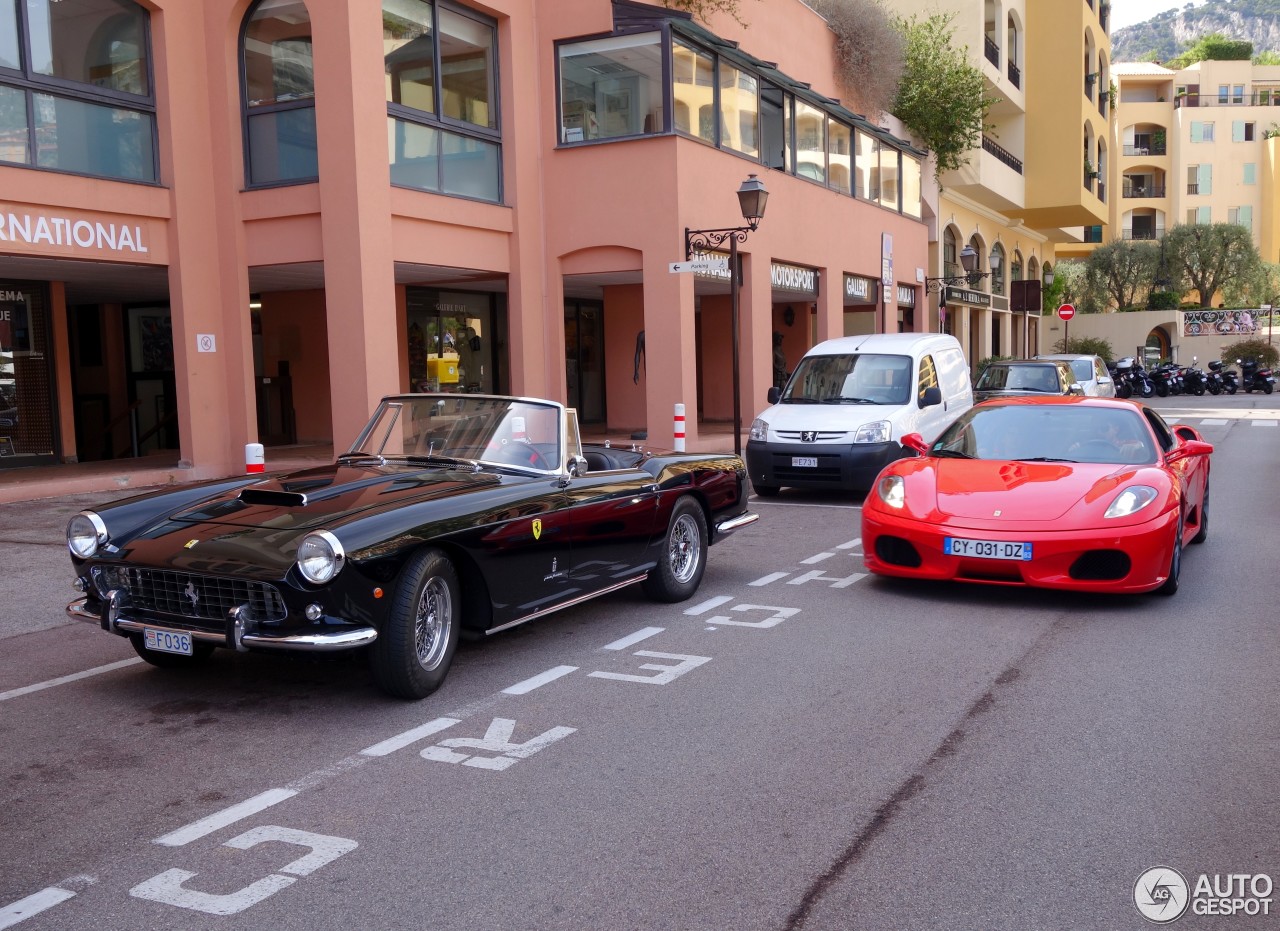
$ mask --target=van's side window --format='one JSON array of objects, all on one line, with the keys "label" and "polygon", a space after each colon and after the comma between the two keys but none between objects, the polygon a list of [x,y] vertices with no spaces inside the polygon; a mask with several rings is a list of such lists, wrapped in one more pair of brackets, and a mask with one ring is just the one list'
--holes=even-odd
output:
[{"label": "van's side window", "polygon": [[923,408],[924,392],[931,387],[940,387],[936,368],[931,355],[925,355],[921,357],[917,390],[917,405]]}]

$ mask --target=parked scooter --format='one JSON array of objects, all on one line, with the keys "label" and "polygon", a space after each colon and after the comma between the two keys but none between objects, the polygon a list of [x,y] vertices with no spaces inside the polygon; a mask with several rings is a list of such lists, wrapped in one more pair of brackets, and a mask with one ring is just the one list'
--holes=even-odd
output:
[{"label": "parked scooter", "polygon": [[1130,375],[1130,379],[1132,386],[1132,394],[1144,398],[1151,398],[1155,393],[1155,388],[1152,379],[1140,360],[1134,359]]},{"label": "parked scooter", "polygon": [[1125,357],[1116,361],[1109,369],[1117,397],[1122,398],[1130,398],[1133,393],[1133,384],[1131,376],[1134,361],[1133,357]]},{"label": "parked scooter", "polygon": [[1242,385],[1247,394],[1256,389],[1260,390],[1269,395],[1273,392],[1276,380],[1270,368],[1262,368],[1257,359],[1242,360],[1236,359],[1241,368],[1241,377]]},{"label": "parked scooter", "polygon": [[1156,394],[1160,397],[1165,397],[1182,393],[1178,367],[1170,363],[1164,363],[1151,370],[1150,377]]},{"label": "parked scooter", "polygon": [[1207,389],[1207,382],[1205,373],[1197,365],[1198,357],[1193,356],[1192,366],[1181,369],[1185,393],[1203,396]]},{"label": "parked scooter", "polygon": [[[1219,360],[1211,360],[1208,364],[1208,371],[1205,376],[1205,386],[1209,393],[1216,396],[1222,393],[1226,388],[1223,376],[1223,363]],[[1231,392],[1234,393],[1234,387]]]}]

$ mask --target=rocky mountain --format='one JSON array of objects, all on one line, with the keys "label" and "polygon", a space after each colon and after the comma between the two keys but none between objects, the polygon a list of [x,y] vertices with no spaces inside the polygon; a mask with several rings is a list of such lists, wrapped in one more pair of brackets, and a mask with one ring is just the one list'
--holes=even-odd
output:
[{"label": "rocky mountain", "polygon": [[1158,61],[1167,61],[1180,53],[1186,44],[1213,33],[1222,33],[1231,38],[1252,41],[1255,55],[1265,51],[1280,52],[1280,0],[1206,0],[1202,3],[1187,3],[1185,7],[1164,12],[1147,21],[1117,30],[1112,34],[1112,62],[1140,61],[1154,53]]}]

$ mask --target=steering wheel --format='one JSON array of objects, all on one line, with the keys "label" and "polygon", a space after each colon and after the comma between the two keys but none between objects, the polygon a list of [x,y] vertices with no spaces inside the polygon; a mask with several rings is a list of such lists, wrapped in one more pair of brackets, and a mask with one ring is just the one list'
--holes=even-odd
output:
[{"label": "steering wheel", "polygon": [[1102,456],[1108,459],[1119,458],[1120,451],[1113,442],[1103,439],[1091,439],[1073,446],[1073,452],[1077,454],[1097,456]]},{"label": "steering wheel", "polygon": [[486,458],[493,458],[506,463],[527,467],[544,471],[549,471],[550,467],[541,453],[534,445],[523,442],[514,442],[500,443],[490,442],[485,451]]}]

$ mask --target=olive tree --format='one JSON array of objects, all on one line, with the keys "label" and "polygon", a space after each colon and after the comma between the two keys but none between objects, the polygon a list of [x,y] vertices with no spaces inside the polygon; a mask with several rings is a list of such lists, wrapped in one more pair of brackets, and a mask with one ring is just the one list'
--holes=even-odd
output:
[{"label": "olive tree", "polygon": [[1214,295],[1226,286],[1233,277],[1249,278],[1257,273],[1261,260],[1250,231],[1242,226],[1231,223],[1179,224],[1167,232],[1164,241],[1171,270],[1187,282],[1191,289],[1199,293],[1199,307],[1211,307]]},{"label": "olive tree", "polygon": [[858,110],[874,122],[879,122],[881,115],[893,108],[904,69],[904,36],[895,26],[893,19],[879,0],[806,0],[810,6],[824,18],[835,35],[835,48],[837,63],[836,80],[842,92]]},{"label": "olive tree", "polygon": [[742,25],[746,25],[741,14],[741,0],[661,0],[663,6],[689,13],[697,19],[701,19],[704,23],[709,21],[711,17],[717,14],[726,14]]},{"label": "olive tree", "polygon": [[1160,263],[1159,249],[1152,243],[1139,241],[1115,240],[1097,248],[1086,261],[1087,272],[1115,306],[1120,309],[1134,306],[1138,301],[1139,295],[1150,289]]}]

